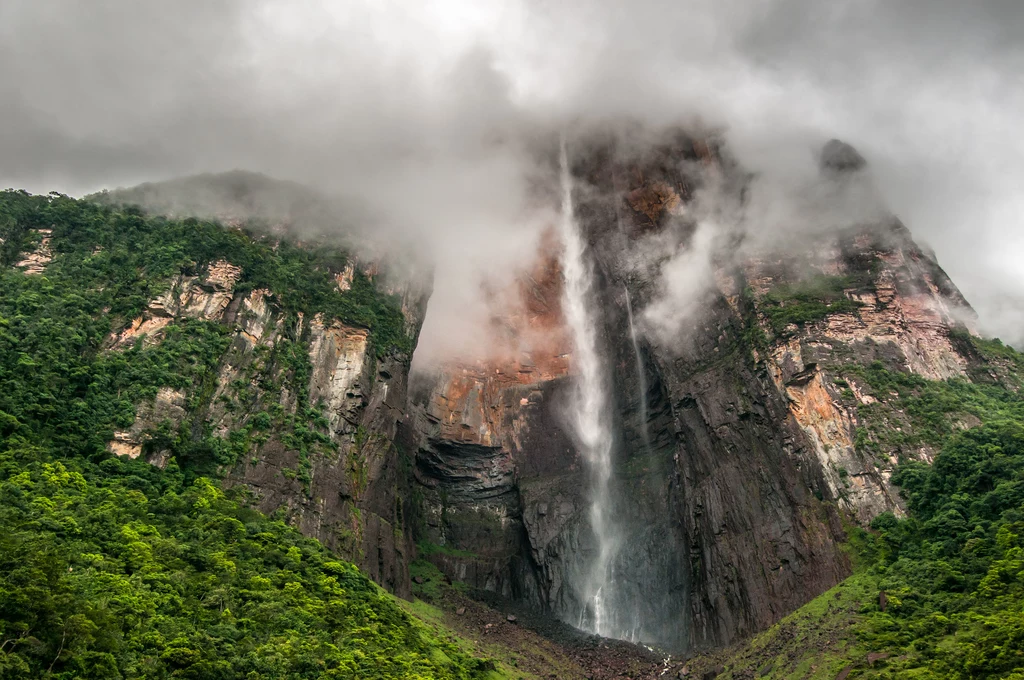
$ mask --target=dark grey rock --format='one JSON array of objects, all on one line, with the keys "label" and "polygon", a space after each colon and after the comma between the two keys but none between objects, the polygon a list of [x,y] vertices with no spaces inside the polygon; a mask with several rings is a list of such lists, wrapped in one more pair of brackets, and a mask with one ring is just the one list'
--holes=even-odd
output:
[{"label": "dark grey rock", "polygon": [[856,149],[850,145],[837,139],[832,139],[823,146],[820,157],[820,166],[824,171],[832,173],[851,173],[862,169],[867,165],[866,161]]}]

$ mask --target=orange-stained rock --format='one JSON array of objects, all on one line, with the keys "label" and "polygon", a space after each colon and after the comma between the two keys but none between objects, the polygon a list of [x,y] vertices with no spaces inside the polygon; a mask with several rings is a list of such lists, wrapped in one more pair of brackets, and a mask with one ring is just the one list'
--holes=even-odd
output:
[{"label": "orange-stained rock", "polygon": [[107,448],[113,454],[134,459],[138,457],[142,451],[142,444],[131,440],[131,435],[125,432],[115,432],[114,439],[108,442]]},{"label": "orange-stained rock", "polygon": [[681,204],[680,196],[673,188],[663,181],[656,181],[636,189],[627,194],[625,199],[630,208],[646,217],[651,226],[658,225],[663,216],[667,213],[671,213],[679,208]]},{"label": "orange-stained rock", "polygon": [[[792,341],[787,346],[777,349],[769,366],[769,371],[788,399],[790,413],[796,422],[807,435],[820,462],[825,480],[841,505],[866,523],[882,512],[892,511],[899,515],[903,513],[902,505],[889,482],[896,460],[890,459],[881,464],[877,461],[866,460],[856,452],[853,437],[855,429],[854,416],[837,398],[838,391],[815,365],[804,366],[799,358],[799,341]],[[803,369],[784,384],[778,367],[794,359]]]},{"label": "orange-stained rock", "polygon": [[166,316],[140,316],[133,320],[130,325],[121,330],[114,338],[112,346],[115,349],[121,349],[132,345],[138,337],[145,336],[147,343],[154,343],[158,341],[160,331],[173,320],[172,317]]},{"label": "orange-stained rock", "polygon": [[[122,349],[130,345],[140,336],[146,336],[146,343],[159,342],[161,330],[175,318],[182,317],[200,319],[208,321],[221,321],[234,295],[234,287],[242,272],[240,268],[222,260],[211,264],[203,277],[179,275],[172,279],[167,290],[151,302],[145,312],[120,331],[108,338],[107,345],[115,349]],[[261,298],[267,293],[254,291],[249,299],[251,304],[259,304],[255,296]]]},{"label": "orange-stained rock", "polygon": [[241,268],[235,266],[223,260],[219,260],[211,264],[208,269],[204,282],[208,286],[212,287],[216,290],[229,292],[233,290],[234,286],[242,272]]},{"label": "orange-stained rock", "polygon": [[518,426],[504,430],[509,414],[513,414],[512,423],[523,424],[513,416],[524,404],[519,392],[522,387],[551,381],[569,374],[572,340],[563,323],[561,308],[561,272],[554,237],[550,234],[542,240],[541,252],[533,269],[519,278],[513,291],[508,291],[501,299],[505,307],[494,315],[491,326],[493,341],[488,357],[472,362],[450,362],[437,371],[431,392],[424,406],[426,415],[439,425],[439,438],[455,442],[497,447],[517,440]]}]

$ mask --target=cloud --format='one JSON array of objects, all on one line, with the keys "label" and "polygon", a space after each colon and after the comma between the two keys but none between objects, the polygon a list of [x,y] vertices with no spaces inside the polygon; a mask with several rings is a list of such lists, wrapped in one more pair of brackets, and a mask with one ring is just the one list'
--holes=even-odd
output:
[{"label": "cloud", "polygon": [[646,331],[662,346],[673,347],[688,336],[688,326],[699,318],[699,312],[713,279],[712,259],[717,250],[716,240],[726,231],[712,221],[703,221],[697,227],[686,247],[678,250],[661,266],[658,296],[644,309],[643,316]]},{"label": "cloud", "polygon": [[[546,219],[535,188],[549,161],[537,149],[563,124],[630,117],[652,126],[696,118],[725,129],[730,148],[742,164],[764,178],[761,191],[806,186],[821,144],[834,136],[852,143],[869,160],[879,192],[919,239],[926,242],[980,313],[983,330],[1024,342],[1020,324],[1024,258],[1024,139],[1017,132],[1024,115],[1024,51],[1015,28],[1024,22],[1024,6],[1016,0],[906,0],[896,3],[879,0],[720,0],[611,2],[512,0],[409,3],[260,0],[96,0],[7,0],[0,9],[0,185],[76,193],[199,172],[244,168],[312,185],[344,200],[378,232],[410,241],[431,258],[441,274],[423,341],[443,348],[452,336],[467,337],[480,281],[526,260]],[[801,192],[813,206],[829,197]]]}]

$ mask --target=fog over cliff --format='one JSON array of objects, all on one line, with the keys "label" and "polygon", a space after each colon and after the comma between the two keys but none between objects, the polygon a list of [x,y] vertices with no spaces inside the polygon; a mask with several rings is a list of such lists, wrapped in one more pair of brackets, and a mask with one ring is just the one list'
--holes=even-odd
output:
[{"label": "fog over cliff", "polygon": [[[0,9],[0,185],[76,194],[196,173],[243,168],[314,186],[346,206],[340,219],[410,243],[437,268],[436,294],[422,337],[424,353],[457,353],[478,342],[473,321],[487,315],[481,280],[496,288],[533,254],[538,234],[553,222],[552,207],[537,194],[552,178],[542,150],[560,128],[629,119],[653,129],[680,121],[721,130],[740,163],[758,174],[753,203],[763,234],[819,220],[815,152],[832,136],[850,142],[866,157],[885,202],[936,255],[980,314],[982,331],[1024,342],[1024,142],[1018,127],[1024,116],[1024,6],[1015,0],[927,1],[697,0],[685,3],[645,0],[631,3],[527,0],[402,3],[259,0],[104,1],[99,2],[7,0]],[[668,309],[688,303],[689,277],[704,261],[691,253],[665,271]],[[850,220],[875,206],[851,200]]]}]

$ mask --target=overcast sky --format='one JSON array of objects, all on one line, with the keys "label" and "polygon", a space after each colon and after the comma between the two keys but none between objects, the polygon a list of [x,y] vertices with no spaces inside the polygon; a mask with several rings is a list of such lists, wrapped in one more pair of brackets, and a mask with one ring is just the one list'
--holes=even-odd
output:
[{"label": "overcast sky", "polygon": [[74,194],[197,172],[245,168],[363,196],[403,229],[428,237],[436,250],[477,262],[488,252],[512,252],[545,219],[526,208],[528,131],[558,121],[628,115],[657,125],[694,116],[724,128],[740,161],[757,171],[785,173],[811,162],[815,148],[832,136],[850,142],[868,159],[886,199],[919,240],[934,248],[942,264],[980,313],[984,330],[1019,342],[1024,336],[1024,3],[1018,0],[699,0],[688,1],[470,0],[399,2],[383,0],[5,0],[0,5],[0,184],[42,192],[53,190]]}]

